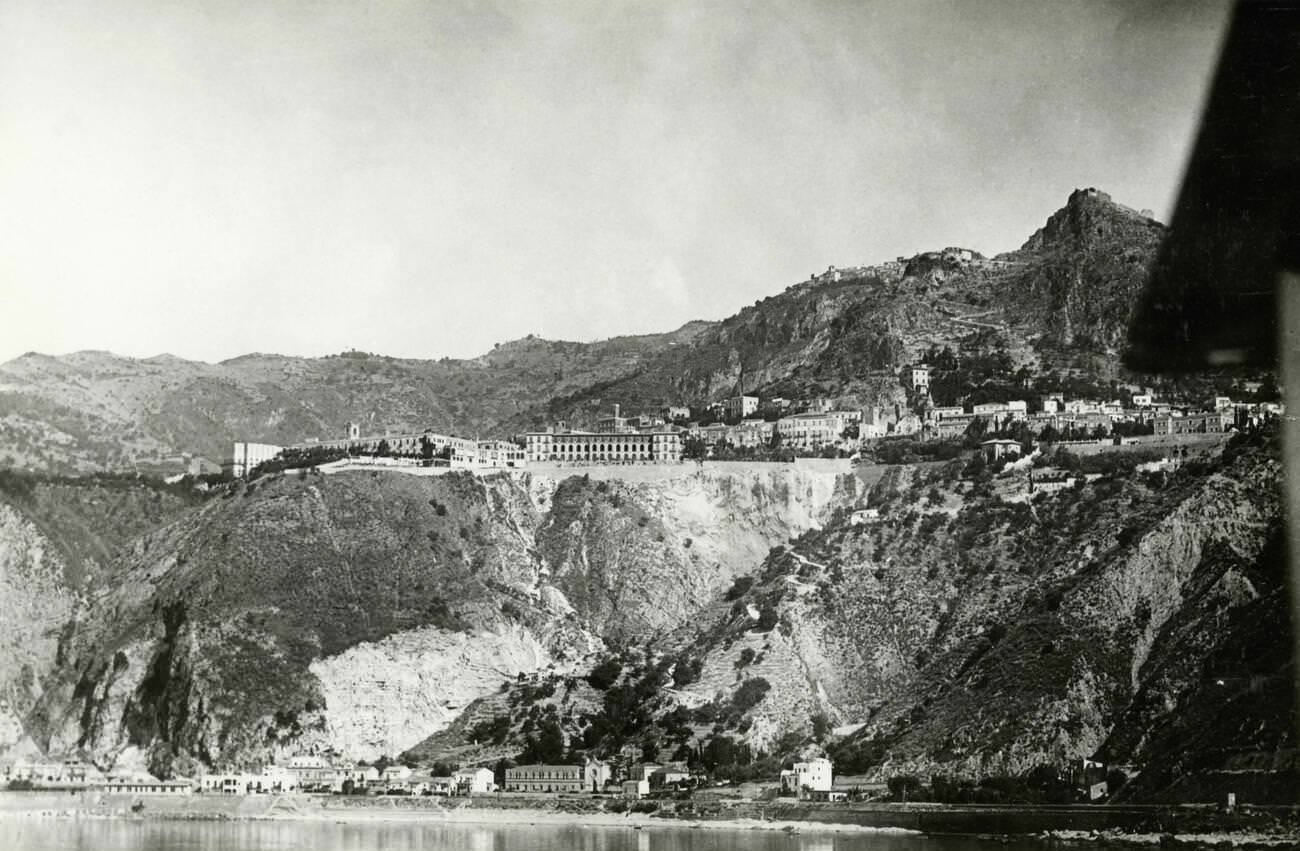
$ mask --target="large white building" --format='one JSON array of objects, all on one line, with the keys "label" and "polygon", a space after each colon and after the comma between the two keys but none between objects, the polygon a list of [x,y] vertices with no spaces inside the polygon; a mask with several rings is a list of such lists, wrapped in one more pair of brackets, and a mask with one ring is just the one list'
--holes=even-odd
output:
[{"label": "large white building", "polygon": [[757,412],[759,404],[759,398],[754,396],[739,395],[726,400],[726,414],[729,419],[741,419]]},{"label": "large white building", "polygon": [[232,460],[230,464],[231,475],[240,478],[247,476],[257,465],[275,458],[282,452],[284,447],[277,445],[247,442],[234,442],[233,447]]},{"label": "large white building", "polygon": [[781,444],[799,450],[814,450],[841,442],[843,433],[850,424],[861,421],[861,411],[830,411],[823,413],[804,413],[782,418],[776,422],[776,428],[781,437]]},{"label": "large white building", "polygon": [[494,772],[490,769],[482,767],[478,768],[466,768],[455,771],[452,777],[452,785],[457,795],[485,794],[495,791],[496,786]]},{"label": "large white building", "polygon": [[[679,463],[682,457],[683,441],[681,432],[672,427],[665,426],[641,431],[601,431],[591,432],[560,430],[524,433],[524,459],[529,462],[582,465],[605,464],[650,464]],[[605,420],[621,420],[616,406],[614,417]]]},{"label": "large white building", "polygon": [[801,800],[810,797],[809,793],[819,791],[829,791],[833,784],[833,770],[831,761],[823,756],[808,761],[794,763],[792,769],[782,770],[781,775],[782,791],[795,793]]}]

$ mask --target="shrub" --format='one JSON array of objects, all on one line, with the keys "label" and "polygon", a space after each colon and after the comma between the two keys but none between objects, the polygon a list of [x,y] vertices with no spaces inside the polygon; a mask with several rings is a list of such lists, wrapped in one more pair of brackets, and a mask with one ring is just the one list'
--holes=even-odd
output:
[{"label": "shrub", "polygon": [[732,708],[735,713],[742,714],[757,705],[766,695],[770,690],[770,683],[762,677],[756,677],[745,681],[737,690],[732,699]]},{"label": "shrub", "polygon": [[752,586],[754,581],[753,577],[746,575],[736,577],[731,587],[724,596],[725,601],[735,601],[742,597],[749,591]]},{"label": "shrub", "polygon": [[673,673],[673,682],[676,687],[681,688],[698,681],[702,668],[702,661],[697,658],[679,658],[674,666]]}]

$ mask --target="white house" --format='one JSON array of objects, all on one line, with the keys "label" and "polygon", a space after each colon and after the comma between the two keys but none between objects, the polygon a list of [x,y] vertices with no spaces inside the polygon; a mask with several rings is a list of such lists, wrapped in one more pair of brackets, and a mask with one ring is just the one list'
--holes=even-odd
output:
[{"label": "white house", "polygon": [[755,396],[739,395],[726,400],[726,413],[729,418],[738,419],[746,417],[758,411],[759,398]]},{"label": "white house", "polygon": [[495,776],[492,770],[484,767],[468,768],[458,770],[452,774],[453,788],[458,795],[486,794],[495,791]]},{"label": "white house", "polygon": [[800,799],[809,799],[810,792],[831,790],[833,783],[832,763],[824,757],[819,757],[806,762],[796,762],[791,769],[780,771],[780,781],[783,792],[796,794]]}]

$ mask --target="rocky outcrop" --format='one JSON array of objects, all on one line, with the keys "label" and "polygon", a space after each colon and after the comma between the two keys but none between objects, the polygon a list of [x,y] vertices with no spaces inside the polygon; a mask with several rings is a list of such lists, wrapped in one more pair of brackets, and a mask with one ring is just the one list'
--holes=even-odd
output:
[{"label": "rocky outcrop", "polygon": [[571,638],[588,641],[587,653],[577,654],[566,664],[557,666],[546,644],[524,627],[505,626],[495,629],[456,633],[429,627],[391,635],[377,643],[363,643],[334,656],[311,663],[310,672],[318,679],[325,708],[322,735],[302,741],[301,746],[333,751],[368,760],[399,754],[448,725],[470,702],[498,690],[504,681],[543,670],[565,673],[580,659],[599,649],[598,643],[575,629]]},{"label": "rocky outcrop", "polygon": [[[1019,473],[1008,473],[992,495],[976,493],[952,466],[887,473],[872,493],[882,519],[860,526],[839,520],[768,556],[753,587],[729,607],[715,607],[696,640],[680,653],[706,660],[700,680],[686,689],[681,702],[690,708],[759,676],[771,687],[733,732],[757,749],[771,748],[788,732],[809,733],[814,716],[852,733],[833,749],[846,770],[892,775],[1020,776],[1045,763],[1062,767],[1083,756],[1149,766],[1166,779],[1147,783],[1147,793],[1186,775],[1187,765],[1211,765],[1226,778],[1249,772],[1265,788],[1265,755],[1285,752],[1291,733],[1284,592],[1279,547],[1269,545],[1282,519],[1276,446],[1243,436],[1219,458],[1200,459],[1167,481],[1133,472],[1112,474],[1085,487],[1024,502],[1006,500]],[[1223,736],[1217,743],[1193,731],[1185,713]],[[766,633],[755,622],[766,609],[777,613]],[[1260,623],[1273,623],[1274,638],[1264,639]],[[1199,790],[1228,788],[1210,778]],[[1231,715],[1222,714],[1225,697],[1234,700]]]},{"label": "rocky outcrop", "polygon": [[399,753],[446,726],[467,705],[522,674],[583,671],[607,648],[648,640],[683,625],[777,544],[820,525],[861,498],[863,487],[844,462],[778,465],[685,465],[681,467],[420,477],[391,474],[288,475],[240,485],[127,547],[84,622],[67,636],[64,661],[25,722],[40,745],[53,752],[83,751],[102,761],[140,753],[153,770],[165,773],[194,759],[209,766],[270,759],[294,749],[327,750],[364,759]]},{"label": "rocky outcrop", "polygon": [[0,501],[0,612],[4,612],[4,627],[0,631],[0,753],[17,745],[24,739],[23,719],[44,693],[48,677],[58,661],[60,634],[73,620],[78,604],[77,595],[64,581],[66,567],[55,546],[15,507]]}]

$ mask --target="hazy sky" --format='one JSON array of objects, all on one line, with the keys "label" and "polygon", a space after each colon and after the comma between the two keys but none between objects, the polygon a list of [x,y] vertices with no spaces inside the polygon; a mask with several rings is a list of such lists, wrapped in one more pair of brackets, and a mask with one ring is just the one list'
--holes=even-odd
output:
[{"label": "hazy sky", "polygon": [[1076,187],[1096,186],[1165,220],[1171,207],[1228,12],[1225,2],[633,2],[570,0],[563,2],[85,2],[6,0],[0,4],[0,361],[30,350],[58,353],[84,349],[217,360],[252,351],[316,355],[352,348],[410,357],[472,356],[524,334],[580,340],[671,329],[692,318],[722,318],[817,271],[957,244],[992,254],[1017,247]]}]

